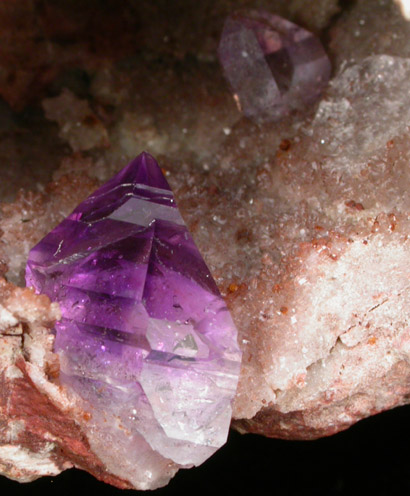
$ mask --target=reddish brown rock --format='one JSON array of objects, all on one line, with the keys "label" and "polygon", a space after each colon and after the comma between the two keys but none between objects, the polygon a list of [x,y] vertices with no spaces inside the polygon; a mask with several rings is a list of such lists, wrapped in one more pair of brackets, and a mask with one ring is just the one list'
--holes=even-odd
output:
[{"label": "reddish brown rock", "polygon": [[52,351],[53,337],[50,331],[59,314],[59,308],[43,296],[36,296],[31,290],[18,288],[0,278],[0,472],[10,478],[24,482],[33,480],[43,475],[55,475],[68,468],[75,466],[93,473],[99,479],[123,488],[132,487],[129,483],[107,472],[106,468],[92,451],[79,423],[75,419],[80,413],[87,422],[86,412],[75,412],[75,405],[69,402],[62,391],[52,383],[59,371],[57,356]]},{"label": "reddish brown rock", "polygon": [[32,102],[42,94],[47,86],[66,71],[79,66],[87,70],[103,65],[108,58],[116,58],[131,53],[135,46],[135,28],[138,23],[136,16],[130,16],[126,5],[122,10],[114,1],[108,1],[102,9],[98,1],[90,1],[85,5],[79,2],[61,2],[57,4],[41,4],[27,0],[18,0],[11,2],[3,2],[0,7],[1,42],[0,47],[0,95],[15,109],[22,110],[26,104]]},{"label": "reddish brown rock", "polygon": [[[250,125],[234,129],[221,148],[221,167],[208,170],[169,167],[168,178],[176,190],[182,211],[229,304],[240,330],[245,357],[234,413],[236,428],[278,437],[301,439],[323,436],[344,429],[361,418],[407,402],[408,372],[406,362],[408,341],[407,310],[409,269],[408,260],[408,147],[400,124],[408,118],[405,113],[408,61],[377,56],[349,69],[335,80],[331,89],[302,133],[296,134],[291,121],[275,126],[260,128]],[[51,195],[27,195],[12,206],[5,205],[1,226],[4,258],[10,265],[9,276],[18,281],[29,248],[97,184],[83,175],[93,163],[75,155],[63,165],[72,176],[62,176],[47,190]],[[376,118],[385,90],[385,76],[396,98],[385,102],[381,120]],[[22,209],[30,220],[18,223]],[[346,95],[356,102],[354,106],[346,103]],[[16,250],[15,239],[25,240]],[[361,128],[362,119],[371,124]],[[234,142],[247,145],[234,147]]]}]

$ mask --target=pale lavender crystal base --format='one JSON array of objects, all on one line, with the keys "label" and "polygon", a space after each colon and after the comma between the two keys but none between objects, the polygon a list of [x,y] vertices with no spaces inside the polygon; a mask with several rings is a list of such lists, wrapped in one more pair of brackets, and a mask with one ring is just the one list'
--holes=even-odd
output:
[{"label": "pale lavender crystal base", "polygon": [[123,429],[120,436],[129,435],[125,443],[129,452],[133,440],[142,436],[155,451],[181,465],[200,464],[226,441],[231,417],[231,403],[235,394],[240,368],[241,355],[237,342],[237,332],[230,315],[210,273],[181,218],[169,186],[156,162],[150,155],[143,153],[81,204],[69,216],[30,251],[26,274],[27,285],[60,303],[63,318],[56,326],[55,350],[60,356],[61,369],[60,382],[81,397],[93,412],[93,430],[110,418],[118,424],[107,429],[107,425],[101,425],[106,435],[115,440],[117,429]]},{"label": "pale lavender crystal base", "polygon": [[330,78],[331,66],[320,40],[311,33],[287,20],[264,11],[252,11],[243,15],[238,13],[227,18],[224,26],[218,50],[218,55],[226,77],[244,114],[249,117],[259,120],[278,120],[293,110],[305,108],[319,97]]}]

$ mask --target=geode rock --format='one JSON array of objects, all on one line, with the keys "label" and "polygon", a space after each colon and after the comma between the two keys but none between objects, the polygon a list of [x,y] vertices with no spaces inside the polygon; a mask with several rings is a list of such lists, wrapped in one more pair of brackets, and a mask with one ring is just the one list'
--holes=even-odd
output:
[{"label": "geode rock", "polygon": [[[256,283],[255,291],[259,296],[248,325],[252,332],[244,334],[249,350],[244,362],[234,416],[239,430],[292,439],[311,439],[342,430],[361,418],[407,402],[410,377],[408,358],[410,337],[408,325],[409,285],[409,185],[407,134],[410,117],[408,104],[410,65],[409,60],[377,55],[350,67],[333,80],[330,91],[320,104],[313,121],[286,150],[279,153],[272,174],[281,187],[277,194],[283,205],[272,216],[283,231],[274,239],[287,257],[277,264],[271,250],[268,265],[262,270]],[[232,295],[233,315],[242,315],[245,295]]]},{"label": "geode rock", "polygon": [[[410,66],[406,59],[384,56],[365,58],[371,51],[407,53],[406,28],[386,2],[360,2],[340,19],[332,32],[334,55],[343,71],[336,77],[312,119],[286,120],[279,125],[253,126],[229,112],[229,96],[193,70],[180,79],[166,79],[178,96],[173,102],[179,110],[171,116],[159,104],[164,73],[157,72],[149,80],[149,92],[154,91],[155,99],[135,101],[135,86],[140,92],[143,68],[104,68],[92,84],[92,98],[97,102],[118,106],[109,130],[110,151],[93,150],[88,156],[69,155],[50,186],[38,193],[22,192],[14,204],[3,205],[1,221],[0,269],[9,263],[8,277],[20,284],[29,249],[115,171],[120,169],[136,142],[147,138],[166,155],[160,161],[177,198],[183,216],[238,324],[245,358],[234,413],[234,426],[242,432],[259,432],[271,436],[296,439],[310,439],[342,430],[365,416],[408,402],[410,388],[408,315],[409,155],[408,139]],[[44,341],[35,339],[48,354],[46,370],[35,364],[37,353],[21,352],[21,338],[12,341],[13,327],[31,325],[28,317],[13,317],[6,296],[1,299],[5,346],[0,356],[3,369],[10,371],[19,358],[17,369],[29,371],[22,378],[14,367],[3,383],[1,410],[2,473],[23,481],[75,465],[121,487],[149,487],[146,481],[125,481],[108,474],[99,457],[106,447],[93,454],[81,426],[89,420],[86,412],[76,409],[54,384],[57,369],[47,337],[58,312],[44,302],[41,316],[36,317],[43,330]],[[176,465],[163,465],[153,458],[155,484],[164,484],[176,472]],[[41,405],[41,416],[58,419],[61,431],[39,422],[33,404]],[[22,423],[12,424],[24,397],[32,398]],[[183,98],[184,91],[192,97],[201,118],[192,119],[192,108]],[[372,37],[372,23],[377,13],[382,19],[380,36]],[[24,295],[10,286],[18,309],[26,306]],[[358,65],[346,64],[347,52],[353,57],[356,49]],[[26,455],[24,472],[18,464],[22,453]],[[162,125],[156,127],[151,114],[155,112]],[[392,28],[397,30],[398,44],[393,43]],[[196,77],[204,84],[193,86]],[[355,33],[362,33],[359,44]],[[114,455],[112,463],[121,463]]]},{"label": "geode rock", "polygon": [[63,470],[76,466],[92,473],[98,478],[122,488],[131,488],[129,483],[107,472],[105,466],[92,451],[81,426],[88,421],[81,409],[76,409],[74,403],[68,399],[63,390],[52,383],[59,374],[59,366],[58,357],[52,352],[54,339],[51,330],[55,320],[61,317],[58,305],[50,302],[46,296],[36,296],[32,290],[19,288],[0,278],[0,472],[10,478],[22,482],[29,482],[43,475],[56,475]]}]

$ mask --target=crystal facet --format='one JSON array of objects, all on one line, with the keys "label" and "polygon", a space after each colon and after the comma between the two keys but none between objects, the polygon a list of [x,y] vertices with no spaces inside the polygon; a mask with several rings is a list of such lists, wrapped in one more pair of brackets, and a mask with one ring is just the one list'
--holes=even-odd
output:
[{"label": "crystal facet", "polygon": [[[55,351],[59,354],[61,366],[60,382],[84,400],[96,417],[116,419],[130,436],[143,437],[155,451],[181,465],[200,464],[226,441],[231,417],[231,405],[237,386],[241,356],[237,343],[237,332],[227,308],[206,265],[193,241],[177,208],[170,188],[155,160],[144,152],[82,203],[59,225],[30,251],[26,274],[27,285],[60,303],[63,318],[56,325]],[[115,439],[118,426],[112,425],[107,435]]]},{"label": "crystal facet", "polygon": [[313,34],[283,18],[264,11],[251,11],[245,15],[237,14],[228,17],[224,26],[218,51],[220,61],[227,79],[244,114],[257,120],[278,120],[293,110],[303,108],[316,100],[329,80],[331,68],[329,60],[319,40]]}]

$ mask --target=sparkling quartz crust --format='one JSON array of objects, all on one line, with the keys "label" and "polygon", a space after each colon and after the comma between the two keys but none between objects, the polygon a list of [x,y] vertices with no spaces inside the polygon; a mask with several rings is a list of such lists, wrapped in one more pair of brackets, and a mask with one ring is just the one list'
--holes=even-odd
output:
[{"label": "sparkling quartz crust", "polygon": [[330,78],[331,68],[329,60],[319,39],[311,33],[283,18],[264,11],[252,11],[245,14],[238,13],[227,18],[223,30],[218,50],[219,59],[223,68],[225,76],[232,88],[239,106],[245,115],[256,120],[278,120],[293,110],[303,108],[313,103],[320,95]]},{"label": "sparkling quartz crust", "polygon": [[59,353],[61,365],[60,382],[79,395],[93,412],[93,429],[98,428],[99,418],[107,431],[106,418],[116,419],[107,434],[115,439],[116,428],[128,434],[127,443],[142,436],[155,451],[181,465],[200,464],[226,441],[231,418],[231,403],[235,395],[240,368],[241,354],[237,344],[237,331],[225,304],[207,267],[192,239],[177,208],[170,188],[155,160],[149,154],[143,153],[82,203],[59,225],[30,251],[26,273],[27,285],[59,302],[63,317],[56,325],[55,351]]}]

